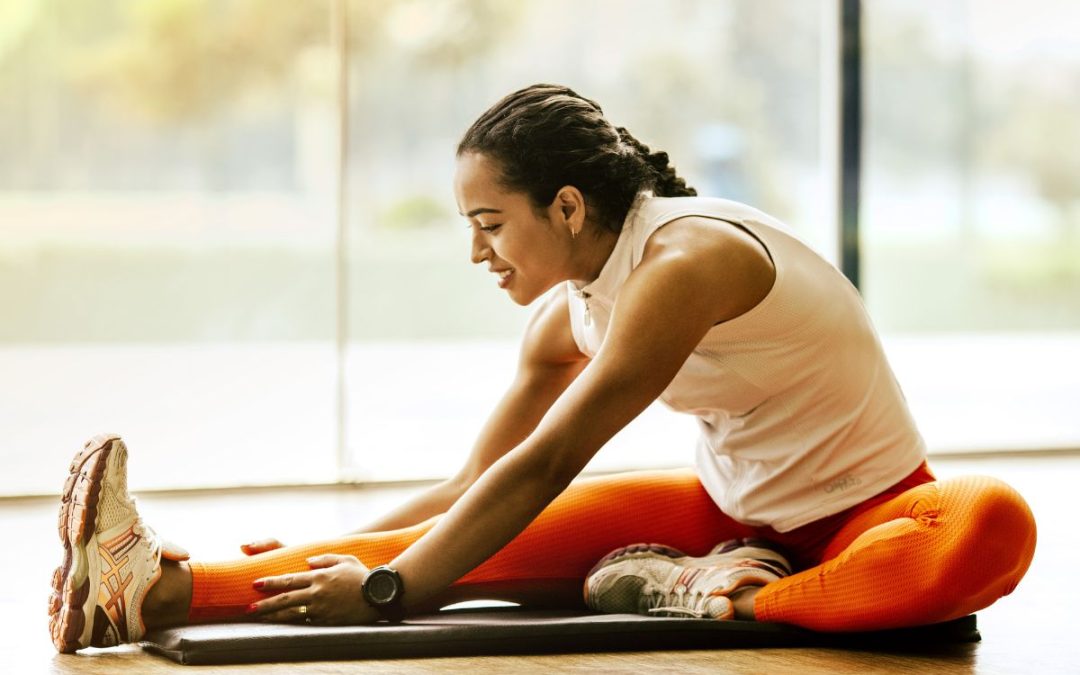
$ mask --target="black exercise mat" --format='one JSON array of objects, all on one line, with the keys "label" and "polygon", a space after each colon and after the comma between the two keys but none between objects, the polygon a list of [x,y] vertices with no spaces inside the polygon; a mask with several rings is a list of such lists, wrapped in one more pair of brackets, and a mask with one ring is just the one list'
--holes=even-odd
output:
[{"label": "black exercise mat", "polygon": [[258,623],[208,624],[155,631],[146,636],[142,648],[182,664],[211,664],[334,659],[374,659],[433,656],[555,653],[669,649],[709,649],[767,647],[820,646],[870,649],[923,647],[933,644],[979,641],[975,615],[933,625],[883,631],[848,633],[820,633],[776,623],[596,614],[574,611],[529,611],[511,608],[503,609],[461,610],[411,618],[403,623],[337,627]]}]

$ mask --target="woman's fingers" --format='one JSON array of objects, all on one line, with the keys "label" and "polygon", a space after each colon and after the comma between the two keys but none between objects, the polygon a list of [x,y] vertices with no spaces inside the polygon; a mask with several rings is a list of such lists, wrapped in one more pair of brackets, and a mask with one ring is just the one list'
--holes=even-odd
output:
[{"label": "woman's fingers", "polygon": [[310,613],[310,608],[306,605],[301,604],[282,609],[261,614],[257,617],[262,621],[280,623],[313,623],[315,622]]},{"label": "woman's fingers", "polygon": [[312,573],[308,572],[300,572],[256,579],[252,584],[255,589],[264,593],[282,593],[286,591],[291,590],[306,588],[312,584]]},{"label": "woman's fingers", "polygon": [[275,622],[304,622],[320,625],[338,625],[371,623],[379,618],[377,612],[360,599],[358,592],[369,570],[353,555],[324,554],[307,559],[312,570],[261,578],[253,582],[254,588],[269,596],[249,605],[248,613],[252,618]]},{"label": "woman's fingers", "polygon": [[240,545],[241,551],[248,556],[281,548],[285,545],[275,538],[269,538]]},{"label": "woman's fingers", "polygon": [[300,613],[299,607],[303,606],[307,607],[312,601],[310,594],[305,588],[298,591],[280,593],[271,597],[250,604],[247,610],[247,615],[254,615],[258,618],[268,618],[272,616],[283,616],[287,618],[290,614],[294,617]]},{"label": "woman's fingers", "polygon": [[325,568],[344,563],[350,563],[352,562],[359,563],[359,561],[355,556],[329,553],[315,556],[307,559],[309,566],[313,569]]}]

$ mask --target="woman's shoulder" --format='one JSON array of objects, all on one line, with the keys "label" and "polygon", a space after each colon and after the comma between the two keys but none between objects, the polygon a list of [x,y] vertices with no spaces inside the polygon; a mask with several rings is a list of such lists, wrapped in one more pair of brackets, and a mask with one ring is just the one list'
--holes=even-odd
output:
[{"label": "woman's shoulder", "polygon": [[635,206],[631,224],[635,240],[634,265],[651,257],[676,254],[700,258],[703,263],[716,262],[737,262],[744,259],[749,263],[758,262],[773,268],[772,255],[763,241],[743,223],[747,220],[759,220],[766,215],[746,204],[719,198],[690,196],[686,197],[654,197],[645,194]]},{"label": "woman's shoulder", "polygon": [[752,309],[769,294],[777,278],[776,269],[770,253],[761,242],[747,230],[731,222],[698,215],[677,216],[654,231],[644,243],[639,269],[644,271],[652,267],[649,263],[667,258],[676,258],[708,272],[702,279],[701,293],[717,294],[724,299],[720,321],[730,320]]},{"label": "woman's shoulder", "polygon": [[632,263],[635,267],[642,261],[647,245],[655,249],[658,242],[676,242],[688,238],[700,253],[710,245],[722,245],[736,239],[743,239],[743,233],[758,242],[760,247],[768,252],[766,243],[761,242],[760,235],[748,223],[774,223],[774,219],[761,211],[743,203],[725,199],[708,197],[654,197],[645,193],[635,203],[625,226],[632,228]]},{"label": "woman's shoulder", "polygon": [[661,226],[673,220],[690,215],[696,215],[724,220],[742,221],[748,219],[762,220],[770,218],[761,211],[747,204],[723,198],[696,196],[668,197],[657,197],[645,193],[635,205],[634,217],[635,225],[640,224],[645,230]]},{"label": "woman's shoulder", "polygon": [[758,267],[771,271],[775,268],[770,252],[762,242],[746,228],[732,222],[696,215],[678,216],[652,232],[643,243],[641,261],[668,256],[685,257],[713,267],[725,267],[748,271]]}]

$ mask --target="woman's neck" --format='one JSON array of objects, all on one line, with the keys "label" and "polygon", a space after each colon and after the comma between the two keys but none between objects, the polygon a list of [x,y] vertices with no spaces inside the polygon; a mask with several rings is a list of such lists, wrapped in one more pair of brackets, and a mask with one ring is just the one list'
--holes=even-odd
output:
[{"label": "woman's neck", "polygon": [[594,226],[596,229],[588,228],[578,235],[573,245],[572,269],[573,273],[572,280],[580,287],[590,284],[598,278],[611,255],[620,237],[620,233],[601,226]]}]

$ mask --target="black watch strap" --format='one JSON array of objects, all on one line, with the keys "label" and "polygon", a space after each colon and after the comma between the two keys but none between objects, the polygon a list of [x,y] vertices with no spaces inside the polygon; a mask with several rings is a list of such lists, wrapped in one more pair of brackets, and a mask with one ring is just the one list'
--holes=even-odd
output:
[{"label": "black watch strap", "polygon": [[365,601],[375,609],[385,619],[391,622],[399,622],[403,620],[405,615],[403,602],[404,590],[404,585],[398,572],[387,565],[382,565],[371,570],[362,585],[362,591]]}]

